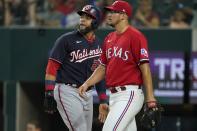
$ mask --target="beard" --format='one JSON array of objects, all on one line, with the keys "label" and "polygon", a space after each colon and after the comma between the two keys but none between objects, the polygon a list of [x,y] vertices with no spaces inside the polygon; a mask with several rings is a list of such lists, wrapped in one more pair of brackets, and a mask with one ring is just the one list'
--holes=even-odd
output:
[{"label": "beard", "polygon": [[84,35],[85,35],[90,32],[94,30],[92,27],[93,26],[86,27],[82,29],[81,27],[80,29],[80,25],[78,25],[78,29],[80,32],[81,33]]},{"label": "beard", "polygon": [[111,23],[107,23],[107,25],[113,27],[114,29],[115,25]]},{"label": "beard", "polygon": [[114,25],[111,20],[112,19],[109,20],[108,18],[106,21],[106,25],[113,27],[114,27]]},{"label": "beard", "polygon": [[114,28],[120,21],[121,23],[121,20],[117,20],[113,22],[112,22],[111,18],[109,21],[108,19],[106,24],[109,26],[113,27]]}]

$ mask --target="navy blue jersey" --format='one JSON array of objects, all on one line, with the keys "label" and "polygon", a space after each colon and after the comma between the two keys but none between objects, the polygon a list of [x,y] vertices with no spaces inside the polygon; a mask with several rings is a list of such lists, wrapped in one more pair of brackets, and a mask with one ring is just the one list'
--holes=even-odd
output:
[{"label": "navy blue jersey", "polygon": [[101,46],[101,42],[96,38],[93,43],[89,43],[79,31],[75,31],[64,34],[57,39],[53,48],[50,53],[50,57],[48,58],[58,62],[61,63],[60,69],[58,70],[56,80],[57,83],[74,84],[78,85],[79,86],[84,83],[85,80],[90,77],[90,76],[95,69],[98,65],[99,64],[98,60],[100,55],[102,52]]}]

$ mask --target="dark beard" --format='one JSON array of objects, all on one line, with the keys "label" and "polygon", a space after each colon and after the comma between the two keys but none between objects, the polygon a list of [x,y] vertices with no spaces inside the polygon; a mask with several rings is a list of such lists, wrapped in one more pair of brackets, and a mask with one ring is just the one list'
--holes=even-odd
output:
[{"label": "dark beard", "polygon": [[120,20],[119,20],[114,23],[113,24],[109,23],[109,25],[107,22],[107,25],[112,27],[113,29],[115,26],[116,25],[120,22],[122,21]]},{"label": "dark beard", "polygon": [[113,24],[107,24],[107,25],[112,27],[113,28],[116,26]]},{"label": "dark beard", "polygon": [[81,34],[85,35],[90,32],[94,30],[92,27],[87,27],[84,29],[80,29],[80,24],[78,27],[78,31],[79,30]]}]

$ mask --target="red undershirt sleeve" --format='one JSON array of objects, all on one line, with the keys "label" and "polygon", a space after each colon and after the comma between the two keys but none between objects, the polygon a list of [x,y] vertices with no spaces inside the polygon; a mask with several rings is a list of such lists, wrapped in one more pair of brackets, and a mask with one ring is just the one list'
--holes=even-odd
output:
[{"label": "red undershirt sleeve", "polygon": [[57,73],[57,70],[60,68],[61,64],[56,61],[49,59],[48,62],[46,70],[45,81],[45,89],[46,91],[51,90],[53,90],[55,86],[55,82]]}]

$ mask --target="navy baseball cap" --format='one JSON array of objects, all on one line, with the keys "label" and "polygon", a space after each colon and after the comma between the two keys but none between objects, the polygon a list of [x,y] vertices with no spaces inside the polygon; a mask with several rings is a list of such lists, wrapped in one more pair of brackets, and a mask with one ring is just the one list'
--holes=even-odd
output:
[{"label": "navy baseball cap", "polygon": [[[93,18],[94,19],[96,19],[96,15],[98,14],[96,14],[98,11],[95,9],[97,8],[92,5],[87,5],[83,7],[83,9],[77,12],[80,16],[85,13],[86,14]],[[99,13],[100,13],[101,12],[99,12]]]}]

